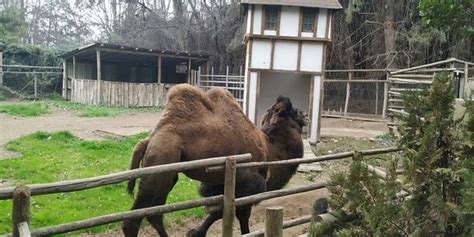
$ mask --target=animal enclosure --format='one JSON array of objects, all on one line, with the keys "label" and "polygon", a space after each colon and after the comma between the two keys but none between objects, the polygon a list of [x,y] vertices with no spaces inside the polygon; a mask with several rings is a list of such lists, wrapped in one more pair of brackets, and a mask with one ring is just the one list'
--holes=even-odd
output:
[{"label": "animal enclosure", "polygon": [[208,56],[204,54],[196,54],[185,52],[175,52],[164,50],[137,48],[100,43],[96,43],[69,52],[63,55],[64,60],[63,65],[64,69],[63,82],[63,97],[73,102],[96,105],[131,107],[160,106],[164,105],[167,90],[174,84],[185,83],[193,83],[198,68],[207,64]]},{"label": "animal enclosure", "polygon": [[[235,173],[235,169],[254,167],[271,167],[310,163],[349,158],[355,158],[360,159],[364,156],[368,156],[394,152],[400,150],[396,148],[383,148],[356,152],[347,152],[310,158],[300,158],[282,161],[243,163],[251,158],[250,154],[237,155],[228,157],[211,158],[202,160],[163,165],[144,168],[84,179],[45,184],[36,184],[19,187],[0,188],[0,200],[16,199],[21,201],[15,201],[13,208],[16,217],[13,221],[14,234],[19,230],[23,233],[29,233],[36,236],[49,235],[69,232],[140,217],[152,216],[161,213],[167,213],[202,206],[222,205],[225,207],[235,209],[236,206],[255,204],[264,200],[325,188],[327,183],[316,183],[295,188],[272,191],[235,199],[232,193],[225,192],[223,196],[215,196],[193,201],[164,205],[107,215],[84,220],[31,230],[29,228],[29,202],[30,196],[67,192],[71,192],[119,183],[128,180],[161,173],[172,172],[180,172],[198,168],[207,167],[208,173],[226,169],[226,173]],[[224,216],[225,228],[222,233],[232,233],[233,212],[225,211],[228,215]],[[284,223],[282,228],[286,228],[310,222],[310,217],[303,217],[298,219]],[[236,184],[230,180],[233,176],[226,176],[226,184]],[[384,176],[376,169],[372,169],[378,176]],[[236,189],[234,186],[226,189],[227,190]],[[233,170],[228,170],[224,167],[229,167]],[[22,236],[17,234],[14,236]]]}]

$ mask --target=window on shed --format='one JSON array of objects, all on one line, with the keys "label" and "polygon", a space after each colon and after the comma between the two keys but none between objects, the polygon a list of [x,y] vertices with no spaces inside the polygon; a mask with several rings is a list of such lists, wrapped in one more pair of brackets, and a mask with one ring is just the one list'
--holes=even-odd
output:
[{"label": "window on shed", "polygon": [[277,24],[278,11],[278,7],[276,6],[265,6],[265,30],[276,30]]},{"label": "window on shed", "polygon": [[315,19],[316,15],[315,13],[315,9],[311,8],[303,8],[303,17],[302,32],[314,32]]}]

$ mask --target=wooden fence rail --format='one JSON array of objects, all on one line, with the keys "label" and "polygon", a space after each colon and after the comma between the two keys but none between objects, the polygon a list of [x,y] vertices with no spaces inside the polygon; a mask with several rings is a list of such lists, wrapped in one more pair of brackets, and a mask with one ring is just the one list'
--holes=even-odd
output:
[{"label": "wooden fence rail", "polygon": [[[225,190],[224,195],[217,196],[196,200],[122,212],[58,225],[49,227],[44,227],[30,231],[32,236],[42,236],[69,232],[121,221],[129,219],[141,218],[153,215],[161,214],[203,206],[211,206],[220,205],[224,211],[223,236],[232,236],[232,223],[235,212],[235,207],[257,203],[269,199],[285,196],[321,189],[327,186],[326,182],[315,183],[310,185],[287,189],[271,191],[235,199],[235,176],[237,168],[250,167],[266,167],[278,165],[292,165],[304,163],[320,162],[324,160],[339,159],[350,157],[361,157],[365,155],[383,154],[400,150],[398,148],[390,147],[392,148],[375,149],[356,152],[349,152],[306,159],[295,159],[286,161],[272,162],[254,162],[243,164],[236,163],[251,160],[251,155],[247,154],[224,157],[211,158],[202,160],[150,167],[116,173],[92,178],[60,182],[48,184],[40,184],[24,186],[28,191],[28,201],[30,195],[36,195],[83,190],[116,183],[153,174],[165,172],[179,172],[192,169],[214,167],[214,171],[225,163]],[[19,218],[14,224],[14,233],[28,229],[28,218]],[[15,188],[4,188],[0,190],[0,199],[9,199],[14,196]],[[23,202],[28,204],[22,205],[13,205],[17,209],[27,210],[23,216],[29,216],[29,202]],[[299,220],[295,220],[289,224],[293,225],[301,224],[307,222],[307,218]]]},{"label": "wooden fence rail", "polygon": [[[342,159],[352,157],[354,156],[354,152],[352,151],[350,152],[344,152],[336,154],[325,155],[312,158],[298,158],[289,160],[266,162],[250,162],[238,164],[235,166],[238,168],[256,168],[278,166],[303,164],[320,162],[324,161]],[[382,148],[366,150],[360,151],[361,154],[365,156],[375,155],[389,153],[393,152],[400,151],[400,148],[394,147],[387,148]],[[224,166],[212,166],[207,168],[207,172],[213,172],[222,171],[224,168]]]},{"label": "wooden fence rail", "polygon": [[[66,181],[52,183],[27,185],[31,191],[31,196],[65,192],[69,192],[83,190],[122,182],[127,180],[165,172],[178,172],[211,166],[219,165],[223,164],[228,157],[218,157],[216,158],[211,158],[195,161],[186,162],[163,165],[144,168],[120,172],[117,173],[89,178]],[[12,198],[15,187],[9,187],[0,189],[0,200],[5,199],[10,199]],[[233,155],[237,162],[247,161],[251,159],[251,154]]]}]

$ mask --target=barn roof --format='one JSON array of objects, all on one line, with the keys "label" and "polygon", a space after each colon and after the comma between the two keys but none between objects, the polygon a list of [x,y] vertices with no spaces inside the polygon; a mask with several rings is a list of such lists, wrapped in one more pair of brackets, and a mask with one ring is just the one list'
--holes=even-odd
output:
[{"label": "barn roof", "polygon": [[122,45],[103,43],[98,42],[91,44],[69,51],[62,55],[62,58],[69,58],[75,55],[81,54],[88,53],[97,49],[101,49],[108,50],[116,52],[123,54],[144,54],[152,56],[153,55],[158,55],[174,57],[187,58],[208,59],[209,55],[205,53],[196,52],[178,51],[167,50],[146,48],[135,47]]},{"label": "barn roof", "polygon": [[318,8],[337,9],[342,9],[342,7],[338,0],[241,0],[242,5],[243,4],[254,4],[275,5],[295,6],[310,7]]}]

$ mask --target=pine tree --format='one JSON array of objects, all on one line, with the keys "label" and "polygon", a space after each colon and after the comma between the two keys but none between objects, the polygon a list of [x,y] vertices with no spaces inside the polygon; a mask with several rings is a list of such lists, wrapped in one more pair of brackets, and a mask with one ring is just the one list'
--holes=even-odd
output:
[{"label": "pine tree", "polygon": [[444,72],[436,75],[431,88],[420,93],[412,93],[404,95],[405,108],[409,115],[401,118],[400,134],[401,138],[399,144],[404,150],[403,166],[405,171],[405,184],[411,191],[412,197],[406,201],[406,209],[410,218],[407,230],[415,236],[444,234],[446,236],[452,236],[460,231],[459,218],[454,210],[462,203],[461,195],[462,181],[462,165],[467,156],[463,153],[464,147],[463,138],[460,129],[461,123],[453,119],[454,111],[453,104],[455,99],[451,79],[448,73]]},{"label": "pine tree", "polygon": [[406,198],[396,197],[401,187],[397,180],[397,159],[390,161],[387,169],[388,177],[382,181],[368,170],[360,159],[355,158],[351,165],[348,173],[341,172],[333,175],[329,186],[331,207],[339,219],[338,224],[312,223],[310,230],[310,236],[448,236],[457,236],[468,235],[469,225],[464,218],[466,213],[473,213],[472,204],[467,203],[473,201],[472,182],[473,154],[472,143],[469,131],[472,121],[466,125],[454,119],[454,95],[450,74],[443,72],[436,75],[430,88],[416,92],[411,92],[403,96],[407,116],[401,117],[399,126],[400,136],[398,143],[402,149],[403,183],[404,188],[410,191],[410,196]]}]

